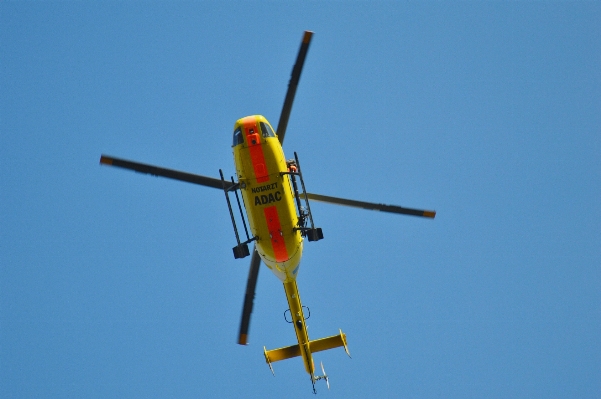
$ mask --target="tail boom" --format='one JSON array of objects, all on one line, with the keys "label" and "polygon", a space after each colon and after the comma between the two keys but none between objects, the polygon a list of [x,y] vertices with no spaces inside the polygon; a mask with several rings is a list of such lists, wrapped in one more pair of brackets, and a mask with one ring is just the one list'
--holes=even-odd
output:
[{"label": "tail boom", "polygon": [[313,359],[313,353],[335,348],[343,346],[347,354],[350,357],[347,345],[346,336],[340,329],[338,335],[312,340],[309,339],[306,323],[296,281],[294,277],[289,278],[283,282],[284,287],[294,328],[298,343],[293,345],[276,349],[268,350],[264,347],[264,354],[266,362],[275,377],[275,375],[272,365],[275,362],[296,357],[302,357],[306,372],[310,375],[314,393],[315,393],[315,382],[320,380],[325,379],[329,389],[329,382],[322,365],[323,375],[315,375],[315,367]]}]

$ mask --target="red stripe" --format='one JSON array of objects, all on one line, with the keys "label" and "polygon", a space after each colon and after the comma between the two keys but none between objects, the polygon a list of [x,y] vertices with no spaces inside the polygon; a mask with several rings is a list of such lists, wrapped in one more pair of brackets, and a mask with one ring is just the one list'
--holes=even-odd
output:
[{"label": "red stripe", "polygon": [[[260,129],[255,119],[251,117],[243,122],[253,169],[258,183],[262,183],[268,181],[269,179],[268,173],[265,162],[265,158],[261,142],[263,139]],[[253,145],[253,139],[255,143]]]},{"label": "red stripe", "polygon": [[249,147],[250,154],[252,163],[256,178],[258,183],[268,182],[269,178],[265,164],[265,160],[262,145],[255,145]]},{"label": "red stripe", "polygon": [[268,229],[270,233],[272,246],[274,251],[274,255],[276,259],[276,261],[281,262],[288,260],[289,258],[288,254],[282,234],[281,230],[281,226],[276,206],[273,206],[264,208],[264,213],[266,218]]}]

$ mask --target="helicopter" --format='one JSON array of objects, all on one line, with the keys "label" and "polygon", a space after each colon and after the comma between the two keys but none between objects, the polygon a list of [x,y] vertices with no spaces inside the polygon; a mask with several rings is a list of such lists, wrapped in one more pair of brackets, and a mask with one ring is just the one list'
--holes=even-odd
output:
[{"label": "helicopter", "polygon": [[[329,379],[321,362],[322,374],[317,375],[312,355],[317,352],[342,347],[350,358],[346,336],[339,328],[339,334],[315,340],[310,340],[307,328],[305,310],[310,311],[302,304],[296,280],[298,275],[305,239],[310,242],[318,241],[324,238],[322,229],[315,226],[310,206],[310,202],[320,202],[399,214],[431,218],[435,218],[436,212],[354,200],[306,192],[298,155],[294,152],[294,158],[287,160],[282,147],[295,95],[313,32],[305,30],[292,72],[276,131],[263,115],[250,115],[237,120],[234,125],[232,148],[237,179],[225,179],[221,169],[220,179],[136,162],[101,154],[100,164],[112,166],[218,189],[224,192],[237,243],[232,249],[235,260],[250,256],[250,267],[244,299],[237,344],[247,345],[252,311],[259,269],[262,262],[282,282],[289,307],[285,314],[286,321],[293,325],[298,344],[270,350],[263,348],[265,360],[274,376],[272,363],[295,357],[301,357],[306,371],[310,377],[314,394],[316,381],[324,380],[329,390]],[[246,238],[241,238],[234,214],[235,207],[240,214]],[[237,207],[233,206],[230,198],[233,192]],[[253,243],[252,257],[248,246]]]}]

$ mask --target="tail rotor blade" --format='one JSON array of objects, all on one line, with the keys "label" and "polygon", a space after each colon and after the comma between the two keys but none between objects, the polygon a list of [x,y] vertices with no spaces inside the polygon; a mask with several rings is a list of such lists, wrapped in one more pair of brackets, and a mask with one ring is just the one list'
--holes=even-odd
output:
[{"label": "tail rotor blade", "polygon": [[242,315],[238,340],[238,344],[243,345],[248,345],[248,335],[250,323],[250,319],[253,307],[256,285],[259,271],[261,263],[261,259],[255,247],[251,259],[249,272],[243,306]]},{"label": "tail rotor blade", "polygon": [[323,377],[321,378],[325,379],[327,385],[328,391],[330,388],[329,379],[325,371],[323,364],[323,362],[319,362],[321,363],[321,367],[323,375]]},{"label": "tail rotor blade", "polygon": [[283,107],[281,113],[276,132],[280,142],[283,143],[284,138],[296,91],[300,78],[303,66],[313,33],[310,31],[305,31],[303,38],[291,76]]}]

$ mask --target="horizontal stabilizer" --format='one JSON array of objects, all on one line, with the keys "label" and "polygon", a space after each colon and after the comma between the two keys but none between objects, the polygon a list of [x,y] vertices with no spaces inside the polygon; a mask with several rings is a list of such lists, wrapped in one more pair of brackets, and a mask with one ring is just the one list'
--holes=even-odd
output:
[{"label": "horizontal stabilizer", "polygon": [[331,349],[338,347],[344,347],[347,354],[350,357],[346,342],[346,336],[340,329],[340,334],[335,336],[328,337],[310,341],[310,349],[312,353],[326,350]]},{"label": "horizontal stabilizer", "polygon": [[[328,337],[310,341],[309,346],[311,353],[322,351],[339,347],[343,347],[350,358],[350,354],[347,347],[346,336],[340,329],[340,334],[338,335]],[[264,350],[265,359],[268,364],[279,361],[299,356],[301,355],[301,350],[298,344],[271,350]]]},{"label": "horizontal stabilizer", "polygon": [[269,363],[275,362],[295,357],[300,356],[301,354],[300,348],[298,344],[290,346],[279,348],[278,349],[270,350],[269,351],[265,349],[264,354],[265,354],[266,362]]}]

